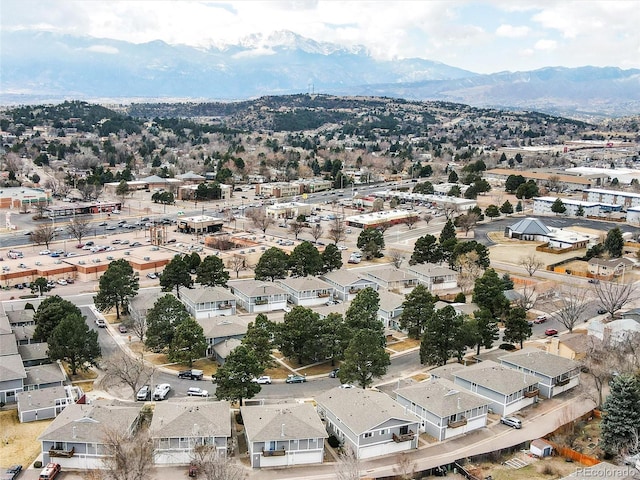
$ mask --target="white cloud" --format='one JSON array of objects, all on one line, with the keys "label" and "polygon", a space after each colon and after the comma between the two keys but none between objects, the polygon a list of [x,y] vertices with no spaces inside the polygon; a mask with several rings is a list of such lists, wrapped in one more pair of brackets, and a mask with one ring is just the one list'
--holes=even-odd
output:
[{"label": "white cloud", "polygon": [[537,50],[552,50],[556,49],[557,45],[557,42],[553,40],[545,39],[541,39],[535,43],[534,48]]},{"label": "white cloud", "polygon": [[[509,0],[433,0],[429,1],[389,0],[301,0],[259,1],[127,0],[123,1],[87,0],[2,0],[1,30],[29,28],[139,43],[157,40],[200,47],[233,45],[249,35],[267,35],[279,31],[289,31],[320,42],[330,42],[348,47],[362,45],[375,57],[381,59],[420,57],[484,73],[506,70],[541,68],[552,61],[559,65],[613,65],[627,68],[640,66],[638,16],[637,2],[612,0],[567,0],[552,2],[545,0],[530,0],[526,3]],[[552,58],[534,52],[552,52]],[[249,54],[269,54],[257,50]]]},{"label": "white cloud", "polygon": [[93,45],[85,49],[92,52],[108,54],[118,54],[119,50],[115,47],[106,45]]},{"label": "white cloud", "polygon": [[501,37],[516,38],[524,37],[530,34],[531,29],[526,26],[514,26],[506,24],[501,24],[496,30],[496,35]]},{"label": "white cloud", "polygon": [[255,57],[273,55],[277,52],[270,48],[259,47],[261,48],[256,48],[236,53],[233,57],[236,58],[242,58]]}]

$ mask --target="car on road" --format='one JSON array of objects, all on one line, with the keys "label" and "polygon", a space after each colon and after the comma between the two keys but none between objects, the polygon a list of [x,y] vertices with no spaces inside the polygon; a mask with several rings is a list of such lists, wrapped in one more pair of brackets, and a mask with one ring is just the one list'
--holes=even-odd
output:
[{"label": "car on road", "polygon": [[116,227],[114,226],[107,226],[105,229],[110,231],[115,230],[116,230]]},{"label": "car on road", "polygon": [[605,309],[601,308],[597,310],[597,313],[601,315],[601,314],[605,314],[608,312]]},{"label": "car on road", "polygon": [[305,376],[299,375],[290,374],[285,381],[287,383],[304,383],[307,381]]},{"label": "car on road", "polygon": [[127,333],[127,331],[128,331],[126,326],[122,324],[120,324],[118,328],[119,332],[122,333]]},{"label": "car on road", "polygon": [[2,480],[15,480],[18,476],[22,470],[22,465],[14,465],[10,467],[9,467],[2,476]]},{"label": "car on road", "polygon": [[545,335],[549,336],[553,336],[558,334],[558,332],[556,329],[550,328],[545,330]]},{"label": "car on road", "polygon": [[187,392],[188,397],[189,396],[193,396],[208,397],[209,395],[208,391],[202,389],[198,387],[190,387]]},{"label": "car on road", "polygon": [[600,282],[599,281],[598,279],[594,279],[592,278],[588,280],[588,283],[596,284]]},{"label": "car on road", "polygon": [[520,419],[514,417],[508,416],[506,417],[501,417],[500,421],[501,423],[516,429],[520,429],[522,427],[522,423]]},{"label": "car on road", "polygon": [[147,278],[152,279],[157,279],[158,277],[156,273],[149,273],[145,276],[147,276]]},{"label": "car on road", "polygon": [[51,253],[51,251],[47,249],[41,251],[40,250],[39,255],[50,255]]},{"label": "car on road", "polygon": [[273,382],[272,381],[271,377],[267,375],[264,375],[257,378],[253,379],[253,381],[259,384],[270,384]]},{"label": "car on road", "polygon": [[181,378],[185,378],[193,380],[202,380],[203,378],[203,371],[201,370],[195,369],[192,369],[188,370],[178,371],[178,377]]},{"label": "car on road", "polygon": [[329,377],[331,378],[335,378],[337,377],[340,370],[340,368],[335,368],[329,373]]},{"label": "car on road", "polygon": [[538,315],[534,321],[535,324],[541,324],[546,322],[547,320],[547,316],[543,315],[540,315],[539,317]]},{"label": "car on road", "polygon": [[139,389],[136,395],[136,399],[139,401],[145,401],[149,399],[150,399],[150,393],[151,393],[149,385],[145,385]]},{"label": "car on road", "polygon": [[109,224],[106,222],[102,222],[97,225],[99,226],[106,226]]},{"label": "car on road", "polygon": [[339,245],[337,246],[338,250],[347,250],[348,248],[347,246],[343,245]]},{"label": "car on road", "polygon": [[64,279],[59,279],[57,282],[59,285],[65,286],[69,283]]},{"label": "car on road", "polygon": [[106,328],[107,326],[106,321],[102,318],[96,318],[95,323],[99,328]]},{"label": "car on road", "polygon": [[158,401],[165,400],[167,396],[171,389],[171,385],[170,384],[164,383],[165,384],[161,384],[157,385],[153,393],[152,398],[154,401]]},{"label": "car on road", "polygon": [[141,243],[136,241],[136,242],[131,243],[131,245],[129,246],[134,247],[140,246],[142,245]]},{"label": "car on road", "polygon": [[349,383],[344,383],[339,386],[339,388],[344,389],[351,389],[355,386]]},{"label": "car on road", "polygon": [[361,258],[360,257],[356,257],[352,255],[348,260],[348,263],[351,264],[358,264],[361,262]]}]

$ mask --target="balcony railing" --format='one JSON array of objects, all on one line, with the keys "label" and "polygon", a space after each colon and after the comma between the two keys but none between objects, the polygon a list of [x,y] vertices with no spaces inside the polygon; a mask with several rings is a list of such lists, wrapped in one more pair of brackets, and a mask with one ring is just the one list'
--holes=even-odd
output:
[{"label": "balcony railing", "polygon": [[325,293],[319,292],[321,293],[317,293],[317,297],[321,298],[325,298],[330,296],[330,293]]},{"label": "balcony railing", "polygon": [[70,450],[56,449],[53,448],[49,450],[49,456],[52,457],[57,457],[70,458],[74,456],[75,452],[75,447],[72,447]]},{"label": "balcony railing", "polygon": [[356,294],[361,290],[358,288],[352,288],[349,290],[349,294]]},{"label": "balcony railing", "polygon": [[263,448],[263,456],[267,457],[276,456],[282,456],[286,455],[286,451],[284,448],[277,450],[268,450]]},{"label": "balcony railing", "polygon": [[535,389],[530,391],[524,392],[524,397],[527,398],[531,398],[535,397],[539,395],[539,389]]},{"label": "balcony railing", "polygon": [[254,302],[255,305],[264,305],[268,304],[268,299],[256,299]]},{"label": "balcony railing", "polygon": [[449,421],[448,423],[448,427],[451,428],[458,428],[466,425],[467,424],[467,420],[464,416],[460,419],[455,421]]},{"label": "balcony railing", "polygon": [[556,386],[562,386],[567,385],[570,381],[572,379],[568,378],[564,378],[566,379],[559,380],[556,384]]},{"label": "balcony railing", "polygon": [[414,432],[410,431],[408,433],[404,434],[393,434],[392,437],[394,441],[394,442],[399,443],[401,442],[412,441],[415,435]]},{"label": "balcony railing", "polygon": [[219,304],[217,308],[220,310],[232,309],[232,305],[230,304]]}]

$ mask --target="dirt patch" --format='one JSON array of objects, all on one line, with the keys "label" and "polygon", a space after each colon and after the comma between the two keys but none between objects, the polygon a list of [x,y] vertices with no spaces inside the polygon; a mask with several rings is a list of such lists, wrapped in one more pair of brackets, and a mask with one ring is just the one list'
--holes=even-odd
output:
[{"label": "dirt patch", "polygon": [[0,451],[1,467],[6,468],[13,464],[21,464],[25,468],[33,462],[41,451],[41,444],[37,439],[51,423],[53,420],[43,420],[35,422],[24,423],[20,423],[18,417],[17,410],[13,409],[0,412],[0,430],[1,440]]},{"label": "dirt patch", "polygon": [[[500,459],[501,463],[486,463],[474,466],[470,466],[468,470],[480,478],[486,478],[490,475],[495,480],[552,480],[562,478],[574,472],[578,464],[570,463],[566,462],[564,458],[558,457],[549,457],[542,459],[537,459],[529,456],[523,453],[516,453]],[[530,463],[529,465],[518,469],[512,468],[503,463],[514,458]]]},{"label": "dirt patch", "polygon": [[426,373],[422,373],[414,375],[410,378],[412,379],[416,382],[421,382],[425,380],[430,377],[430,375]]},{"label": "dirt patch", "polygon": [[332,370],[337,367],[331,365],[331,362],[326,362],[321,364],[317,364],[307,367],[303,367],[299,369],[299,372],[308,375],[315,375],[328,374]]},{"label": "dirt patch", "polygon": [[395,342],[387,345],[387,348],[396,352],[406,351],[407,350],[418,347],[420,344],[420,340],[416,339],[406,339],[399,342]]}]

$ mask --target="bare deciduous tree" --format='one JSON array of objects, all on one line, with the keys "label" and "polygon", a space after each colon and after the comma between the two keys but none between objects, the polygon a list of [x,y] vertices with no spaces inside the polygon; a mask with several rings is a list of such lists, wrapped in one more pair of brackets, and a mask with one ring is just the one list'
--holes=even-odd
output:
[{"label": "bare deciduous tree", "polygon": [[133,434],[124,426],[109,426],[104,428],[103,437],[103,442],[105,446],[105,455],[102,460],[103,465],[102,478],[106,480],[145,480],[151,478],[153,471],[152,467],[154,460],[154,446],[147,428],[141,427]]},{"label": "bare deciduous tree", "polygon": [[411,230],[415,227],[416,224],[420,221],[420,217],[417,215],[413,214],[406,216],[403,222],[406,226],[407,224],[408,229]]},{"label": "bare deciduous tree", "polygon": [[235,462],[233,459],[218,451],[215,445],[198,445],[193,450],[191,463],[197,468],[198,474],[202,476],[207,480],[240,480],[246,478],[246,473],[241,465]]},{"label": "bare deciduous tree", "polygon": [[305,224],[296,220],[294,220],[289,224],[289,228],[294,235],[294,238],[297,240],[300,233],[304,230],[305,226]]},{"label": "bare deciduous tree", "polygon": [[246,259],[242,255],[235,254],[227,261],[227,268],[236,273],[236,278],[239,278],[239,272],[246,268]]},{"label": "bare deciduous tree", "polygon": [[266,233],[266,230],[274,223],[274,219],[266,214],[266,210],[263,208],[256,208],[248,211],[246,215],[249,218],[253,225],[264,233]]},{"label": "bare deciduous tree", "polygon": [[342,219],[336,217],[333,221],[330,227],[328,236],[336,245],[342,241],[344,241],[346,237],[346,228],[344,223]]},{"label": "bare deciduous tree", "polygon": [[310,232],[316,243],[321,238],[324,233],[324,228],[319,223],[315,223],[313,227],[311,227]]},{"label": "bare deciduous tree", "polygon": [[432,214],[426,213],[428,214],[423,215],[423,219],[427,224],[428,225],[433,219],[434,218]]},{"label": "bare deciduous tree", "polygon": [[591,393],[595,393],[595,397],[592,397],[599,407],[603,405],[603,389],[612,378],[613,366],[615,362],[612,355],[608,351],[606,344],[596,337],[589,335],[587,341],[587,346],[585,356],[582,361],[584,371],[586,372],[593,383],[593,388],[589,388],[588,384],[583,387],[586,394],[590,396]]},{"label": "bare deciduous tree", "polygon": [[574,285],[570,285],[563,288],[560,293],[559,298],[554,302],[556,310],[553,316],[556,319],[571,332],[577,323],[581,320],[585,320],[584,315],[588,307],[590,299],[587,290]]},{"label": "bare deciduous tree", "polygon": [[636,286],[632,283],[610,282],[600,281],[597,283],[593,284],[593,290],[602,308],[608,312],[612,320],[617,311],[618,311],[635,298]]},{"label": "bare deciduous tree", "polygon": [[125,353],[121,349],[117,351],[105,359],[103,363],[103,367],[105,374],[101,382],[105,387],[109,387],[123,383],[130,387],[134,397],[139,388],[146,384],[148,384],[153,373],[153,368],[145,363],[142,358],[133,357]]},{"label": "bare deciduous tree", "polygon": [[48,224],[44,224],[39,226],[32,232],[31,237],[31,241],[39,245],[45,244],[47,249],[49,248],[49,244],[54,240],[55,234],[55,230],[53,226]]},{"label": "bare deciduous tree", "polygon": [[358,480],[361,478],[360,473],[360,463],[356,453],[348,446],[340,456],[335,468],[336,480]]},{"label": "bare deciduous tree", "polygon": [[519,261],[519,265],[523,267],[531,278],[535,273],[535,272],[544,266],[544,262],[539,259],[534,253],[533,253],[521,258]]},{"label": "bare deciduous tree", "polygon": [[531,285],[525,284],[523,288],[519,292],[521,296],[515,302],[518,307],[522,308],[526,311],[532,309],[535,305],[537,298],[536,285]]},{"label": "bare deciduous tree", "polygon": [[399,269],[401,265],[405,258],[405,254],[401,251],[396,249],[390,249],[388,252],[388,257],[391,259],[392,263],[396,269]]},{"label": "bare deciduous tree", "polygon": [[392,223],[388,221],[385,221],[378,224],[379,225],[375,228],[378,230],[384,235],[387,230],[392,226]]},{"label": "bare deciduous tree", "polygon": [[446,203],[442,205],[443,214],[444,214],[446,220],[448,220],[452,219],[459,210],[459,207],[454,204]]},{"label": "bare deciduous tree", "polygon": [[471,251],[471,252],[457,256],[456,265],[459,269],[458,284],[464,294],[470,293],[475,283],[476,279],[480,277],[483,272],[483,267],[478,263],[479,257],[476,251]]},{"label": "bare deciduous tree", "polygon": [[474,228],[479,220],[479,214],[472,212],[468,212],[468,213],[460,216],[457,220],[458,226],[465,231],[465,236],[467,236],[469,231]]},{"label": "bare deciduous tree", "polygon": [[140,310],[136,309],[130,307],[129,320],[128,325],[130,330],[138,337],[140,342],[144,342],[145,337],[147,328],[146,320],[146,316]]},{"label": "bare deciduous tree", "polygon": [[414,478],[416,473],[416,464],[406,452],[402,452],[399,456],[393,468],[394,473],[398,480],[410,480]]},{"label": "bare deciduous tree", "polygon": [[82,243],[82,238],[86,236],[90,229],[90,224],[88,219],[82,218],[73,218],[67,226],[67,232],[72,236],[77,239],[78,243]]}]

